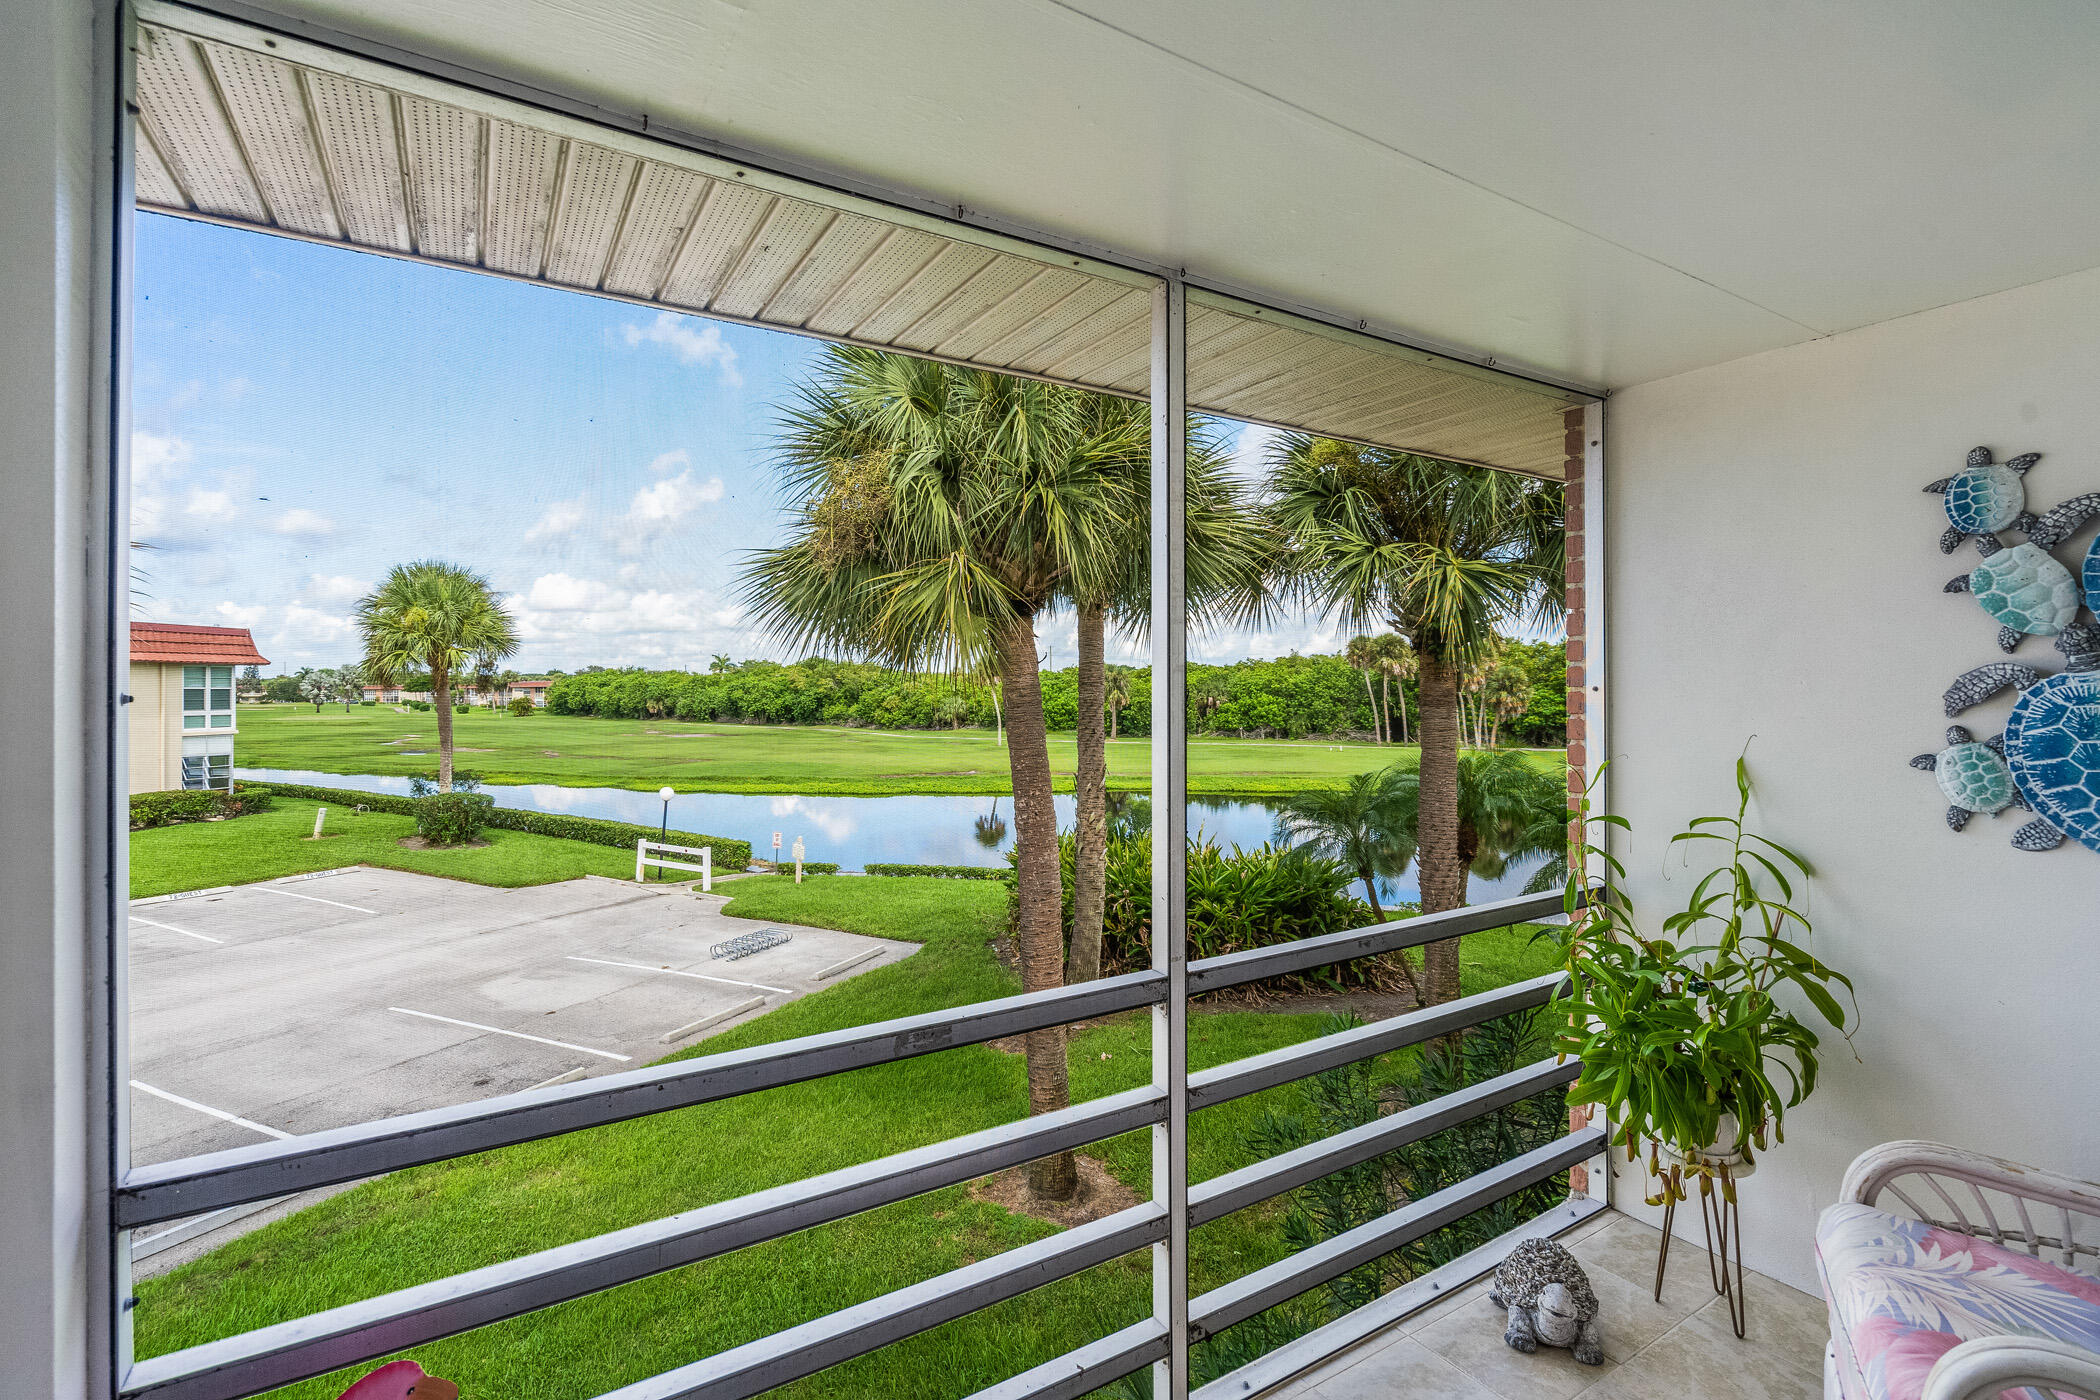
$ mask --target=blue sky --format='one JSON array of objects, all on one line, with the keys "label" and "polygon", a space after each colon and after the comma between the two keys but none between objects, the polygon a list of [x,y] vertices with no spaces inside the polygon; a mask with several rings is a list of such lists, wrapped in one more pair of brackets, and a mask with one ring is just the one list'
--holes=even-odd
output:
[{"label": "blue sky", "polygon": [[[513,664],[522,670],[627,664],[703,668],[714,653],[792,659],[745,622],[733,581],[743,551],[776,541],[784,523],[767,454],[775,408],[821,348],[804,338],[158,215],[138,215],[133,464],[133,536],[154,546],[139,553],[138,618],[250,627],[274,671],[355,659],[352,605],[395,562],[435,556],[482,568],[517,615],[525,644]],[[1209,660],[1335,648],[1334,628],[1291,619],[1272,632],[1192,639],[1191,652]],[[1070,618],[1051,617],[1041,631],[1054,665],[1071,662]],[[1240,452],[1250,462],[1267,432],[1244,429]]]}]

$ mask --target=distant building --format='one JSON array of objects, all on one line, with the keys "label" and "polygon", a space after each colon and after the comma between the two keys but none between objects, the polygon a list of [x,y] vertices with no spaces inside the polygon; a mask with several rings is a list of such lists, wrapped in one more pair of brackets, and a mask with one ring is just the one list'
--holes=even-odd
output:
[{"label": "distant building", "polygon": [[467,704],[489,706],[502,706],[521,696],[529,697],[536,706],[544,706],[546,702],[546,691],[551,682],[545,679],[523,679],[486,688],[470,686],[460,693]]},{"label": "distant building", "polygon": [[236,669],[245,665],[266,665],[246,628],[134,622],[130,626],[129,727],[129,786],[131,792],[231,787],[236,723]]},{"label": "distant building", "polygon": [[526,679],[511,683],[504,698],[506,702],[521,695],[530,698],[536,707],[544,707],[547,702],[547,691],[552,682],[547,679]]},{"label": "distant building", "polygon": [[381,686],[366,684],[362,687],[363,699],[380,703],[397,704],[409,701],[429,702],[433,697],[430,691],[409,690],[396,686]]}]

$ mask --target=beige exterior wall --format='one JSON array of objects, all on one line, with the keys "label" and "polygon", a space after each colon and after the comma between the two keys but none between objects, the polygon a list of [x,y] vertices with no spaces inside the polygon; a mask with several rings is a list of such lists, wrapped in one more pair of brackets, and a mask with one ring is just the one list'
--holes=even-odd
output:
[{"label": "beige exterior wall", "polygon": [[133,698],[128,710],[129,750],[129,789],[132,794],[175,789],[181,787],[181,666],[133,662],[131,666],[127,691]]},{"label": "beige exterior wall", "polygon": [[[1621,391],[1609,400],[1605,452],[1611,806],[1634,824],[1623,854],[1644,933],[1684,906],[1693,882],[1665,843],[1691,817],[1732,807],[1731,764],[1750,736],[1757,827],[1815,862],[1815,951],[1855,979],[1863,1018],[1853,1046],[1825,1037],[1823,1082],[1740,1192],[1741,1223],[1749,1266],[1814,1291],[1813,1226],[1854,1154],[1886,1139],[1931,1138],[2089,1178],[2100,1161],[2100,1076],[2095,1075],[2092,998],[2100,907],[2100,856],[2074,844],[2036,854],[2009,845],[2025,813],[1973,819],[1959,836],[1948,830],[1937,784],[1908,760],[1944,746],[1941,694],[1962,671],[2000,658],[1993,625],[1969,597],[1941,592],[1947,579],[1974,566],[1974,548],[1941,554],[1942,500],[1921,488],[1959,469],[1971,447],[2044,454],[2026,480],[2036,510],[2100,486],[2100,272],[2089,271]],[[2004,694],[1960,717],[1979,737],[2001,733],[2012,698]],[[2028,639],[2016,658],[2052,672],[2063,659],[2045,640]],[[1615,1203],[1644,1217],[1642,1181],[1621,1177]],[[1678,1231],[1698,1240],[1698,1212],[1679,1211]],[[2057,555],[2080,557],[2092,527]]]},{"label": "beige exterior wall", "polygon": [[[133,698],[126,711],[129,740],[128,776],[130,793],[173,790],[182,787],[182,664],[171,663],[131,663],[127,691]],[[235,727],[191,733],[229,738],[237,734],[239,699],[235,697]]]}]

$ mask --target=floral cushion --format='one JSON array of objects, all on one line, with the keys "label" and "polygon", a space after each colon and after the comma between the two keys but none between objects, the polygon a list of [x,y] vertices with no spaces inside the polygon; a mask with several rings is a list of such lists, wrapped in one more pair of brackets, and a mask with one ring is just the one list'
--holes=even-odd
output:
[{"label": "floral cushion", "polygon": [[[2100,1280],[2047,1263],[2021,1252],[1857,1204],[1841,1203],[1824,1210],[1817,1229],[1818,1264],[1830,1313],[1840,1383],[1848,1400],[1915,1400],[1938,1358],[1961,1342],[1993,1335],[2046,1336],[2100,1351]],[[2048,1400],[2042,1392],[2024,1389],[2004,1393],[2020,1400]]]}]

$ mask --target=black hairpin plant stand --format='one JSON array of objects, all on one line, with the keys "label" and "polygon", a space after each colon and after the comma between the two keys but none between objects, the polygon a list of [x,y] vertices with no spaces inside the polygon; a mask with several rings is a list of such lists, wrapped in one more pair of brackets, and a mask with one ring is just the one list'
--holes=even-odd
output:
[{"label": "black hairpin plant stand", "polygon": [[[1699,1195],[1710,1279],[1716,1295],[1726,1299],[1735,1337],[1744,1339],[1747,1327],[1747,1306],[1736,1190],[1736,1182],[1756,1170],[1752,1163],[1714,1165],[1712,1174],[1698,1173]],[[1677,1198],[1674,1193],[1667,1198],[1654,1287],[1654,1300],[1661,1302],[1665,1271],[1672,1241]]]}]

